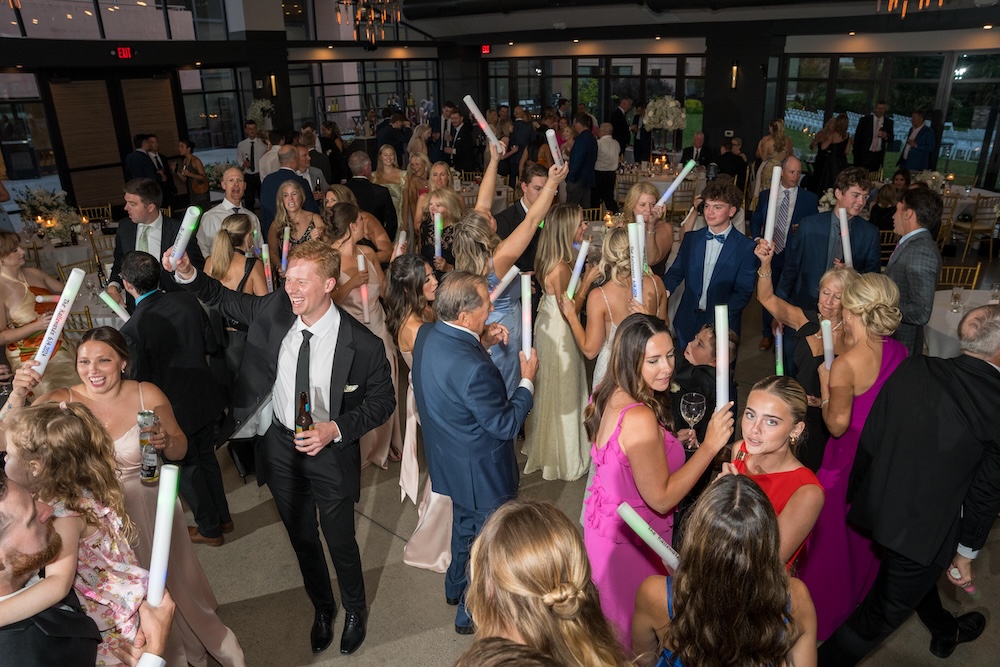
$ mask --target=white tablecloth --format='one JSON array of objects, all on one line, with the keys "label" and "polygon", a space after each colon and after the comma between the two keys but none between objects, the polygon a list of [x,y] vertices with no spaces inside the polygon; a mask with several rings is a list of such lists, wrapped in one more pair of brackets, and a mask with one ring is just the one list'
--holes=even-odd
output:
[{"label": "white tablecloth", "polygon": [[[651,183],[656,186],[661,195],[662,195],[675,179],[675,174],[662,174],[657,176],[653,176],[643,180],[647,180]],[[695,196],[700,195],[705,188],[707,183],[706,172],[701,170],[694,171],[695,185]]]},{"label": "white tablecloth", "polygon": [[82,287],[73,306],[72,311],[82,311],[85,307],[89,307],[93,327],[110,326],[116,329],[120,329],[124,322],[94,294],[88,289],[88,283],[93,283],[95,292],[100,293],[99,283],[96,273],[91,273],[86,276]]},{"label": "white tablecloth", "polygon": [[33,242],[38,248],[40,269],[51,276],[59,278],[57,264],[66,265],[87,260],[93,256],[93,249],[86,235],[81,235],[80,244],[75,246],[71,245],[56,247],[46,240],[40,240],[34,237],[23,246],[30,248]]},{"label": "white tablecloth", "polygon": [[[479,185],[474,183],[462,183],[462,190],[457,192],[459,196],[464,202],[468,211],[474,208],[479,191]],[[507,193],[512,190],[509,186],[497,184],[495,191],[491,212],[495,215],[505,210],[508,206],[506,200]]]},{"label": "white tablecloth", "polygon": [[925,326],[925,340],[929,356],[947,358],[954,358],[961,354],[959,341],[957,333],[959,323],[965,312],[971,308],[987,304],[990,298],[990,290],[964,290],[962,309],[957,313],[951,312],[951,289],[935,291],[934,303],[930,319]]}]

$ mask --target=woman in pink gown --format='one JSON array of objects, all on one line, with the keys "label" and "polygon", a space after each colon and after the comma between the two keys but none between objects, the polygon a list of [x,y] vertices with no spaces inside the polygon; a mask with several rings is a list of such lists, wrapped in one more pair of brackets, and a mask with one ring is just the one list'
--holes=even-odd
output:
[{"label": "woman in pink gown", "polygon": [[825,502],[800,562],[799,576],[808,587],[816,607],[819,639],[824,641],[845,621],[867,594],[877,574],[880,562],[871,540],[848,523],[847,485],[862,429],[875,399],[884,383],[907,354],[905,346],[889,337],[901,322],[898,289],[889,277],[878,274],[864,274],[843,290],[842,301],[847,340],[855,344],[835,361],[828,372],[823,364],[819,368],[824,420],[831,434],[817,476],[825,492]]},{"label": "woman in pink gown", "polygon": [[711,418],[705,441],[686,464],[683,446],[673,432],[669,388],[674,367],[674,345],[664,321],[648,315],[632,314],[619,325],[614,338],[608,372],[584,415],[596,470],[585,510],[584,538],[603,612],[611,622],[626,653],[631,653],[631,629],[636,591],[647,576],[667,573],[663,564],[616,513],[619,505],[625,501],[668,542],[672,539],[674,510],[680,501],[691,489],[732,435],[734,420],[728,403]]}]

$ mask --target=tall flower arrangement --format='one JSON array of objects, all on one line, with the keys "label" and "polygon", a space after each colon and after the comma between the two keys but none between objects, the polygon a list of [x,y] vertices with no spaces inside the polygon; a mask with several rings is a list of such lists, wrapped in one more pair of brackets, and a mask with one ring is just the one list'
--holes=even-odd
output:
[{"label": "tall flower arrangement", "polygon": [[246,120],[253,120],[261,129],[266,125],[265,120],[272,117],[274,110],[273,104],[269,99],[258,98],[253,101],[247,110],[246,115]]},{"label": "tall flower arrangement", "polygon": [[684,129],[686,125],[686,112],[682,104],[670,95],[649,100],[643,115],[643,124],[646,129],[653,130],[666,130],[671,131]]},{"label": "tall flower arrangement", "polygon": [[15,190],[14,200],[21,209],[21,217],[27,231],[37,231],[60,241],[68,241],[73,231],[80,233],[82,220],[76,209],[66,203],[66,191],[54,191],[40,187]]}]

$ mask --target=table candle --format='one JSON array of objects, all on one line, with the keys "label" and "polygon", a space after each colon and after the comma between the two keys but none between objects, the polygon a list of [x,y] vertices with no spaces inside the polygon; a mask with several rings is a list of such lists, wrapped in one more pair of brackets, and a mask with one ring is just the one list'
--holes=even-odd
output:
[{"label": "table candle", "polygon": [[99,298],[117,315],[125,322],[129,322],[130,316],[125,308],[121,306],[121,304],[115,300],[103,289],[99,294]]},{"label": "table candle", "polygon": [[633,299],[642,302],[642,269],[643,265],[642,258],[640,254],[639,228],[637,223],[628,223],[627,228],[629,243],[630,265]]},{"label": "table candle", "polygon": [[832,325],[830,320],[825,319],[820,322],[823,343],[824,359],[825,366],[828,370],[831,368],[834,358],[834,345]]},{"label": "table candle", "polygon": [[160,473],[149,573],[147,596],[147,602],[154,607],[161,605],[165,589],[171,539],[177,496],[179,469],[176,465],[167,464],[162,466]]},{"label": "table candle", "polygon": [[290,239],[291,225],[285,227],[283,235],[281,262],[281,268],[282,272],[287,272],[288,258],[290,250]]},{"label": "table candle", "polygon": [[776,375],[780,376],[784,376],[783,349],[783,330],[779,327],[775,333],[774,346],[775,344],[775,353]]},{"label": "table candle", "polygon": [[59,301],[61,295],[38,295],[34,298],[36,303],[54,303]]},{"label": "table candle", "polygon": [[190,239],[197,229],[202,211],[198,206],[189,206],[186,211],[173,245],[173,250],[170,259],[170,264],[176,270],[177,264],[185,252]]},{"label": "table candle", "polygon": [[54,352],[69,313],[82,285],[85,275],[84,271],[79,268],[73,268],[53,312],[52,317],[34,358],[38,363],[34,370],[41,375],[43,375],[51,356]]},{"label": "table candle", "polygon": [[554,162],[557,167],[562,167],[564,162],[558,144],[555,131],[552,129],[548,129],[545,133],[552,157]]},{"label": "table candle", "polygon": [[840,230],[842,242],[844,259],[844,264],[849,268],[853,268],[853,264],[851,244],[849,234],[849,227],[846,208],[839,208],[838,212],[840,220]]},{"label": "table candle", "polygon": [[272,268],[269,261],[269,247],[267,243],[263,243],[261,247],[261,256],[264,269],[265,277],[268,293],[272,293],[273,289]]},{"label": "table candle", "polygon": [[532,343],[532,324],[531,301],[531,276],[526,274],[521,274],[521,305],[522,327],[522,351],[527,359],[531,357]]},{"label": "table candle", "polygon": [[519,275],[520,271],[518,267],[514,264],[508,271],[490,294],[490,301],[494,303],[498,297],[502,294],[513,281]]},{"label": "table candle", "polygon": [[778,196],[780,188],[781,166],[775,166],[772,171],[771,182],[768,200],[768,205],[765,222],[764,239],[769,242],[773,242],[778,204]]},{"label": "table candle", "polygon": [[581,244],[573,271],[567,290],[567,294],[568,298],[573,299],[575,295],[577,287],[579,286],[583,269],[590,247],[590,241],[585,239]]},{"label": "table candle", "polygon": [[680,563],[679,554],[644,520],[638,514],[630,504],[623,502],[617,507],[617,513],[625,522],[664,562],[671,570],[676,571]]},{"label": "table candle", "polygon": [[487,122],[484,116],[471,95],[466,95],[463,100],[472,115],[489,141],[495,146],[499,155],[503,155],[505,151],[504,145],[499,141]]},{"label": "table candle", "polygon": [[716,354],[716,411],[722,409],[729,401],[730,378],[729,339],[729,317],[727,304],[715,305],[715,328],[717,349]]},{"label": "table candle", "polygon": [[443,224],[442,214],[439,212],[434,214],[434,233],[435,257],[442,257],[442,246]]},{"label": "table candle", "polygon": [[665,204],[691,171],[697,166],[695,160],[689,160],[661,197],[656,206],[662,206]]},{"label": "table candle", "polygon": [[[362,302],[363,322],[367,324],[370,322],[370,307],[368,290],[368,286],[366,283],[359,286]],[[366,270],[366,261],[364,255],[357,255],[357,263],[358,271],[362,272]]]}]

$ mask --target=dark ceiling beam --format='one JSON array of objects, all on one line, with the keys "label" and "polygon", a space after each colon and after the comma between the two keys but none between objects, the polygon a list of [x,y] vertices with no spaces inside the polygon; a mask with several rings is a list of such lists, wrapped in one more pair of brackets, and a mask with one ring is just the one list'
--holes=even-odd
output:
[{"label": "dark ceiling beam", "polygon": [[[541,8],[536,0],[404,0],[402,12],[409,21],[438,18],[442,16],[467,16],[535,10]],[[759,7],[762,3],[758,0],[551,0],[546,4],[545,9],[624,5],[644,5],[657,14],[673,10],[708,9],[715,11],[729,9]],[[766,4],[775,6],[784,5],[826,4],[826,0],[769,0]]]}]

